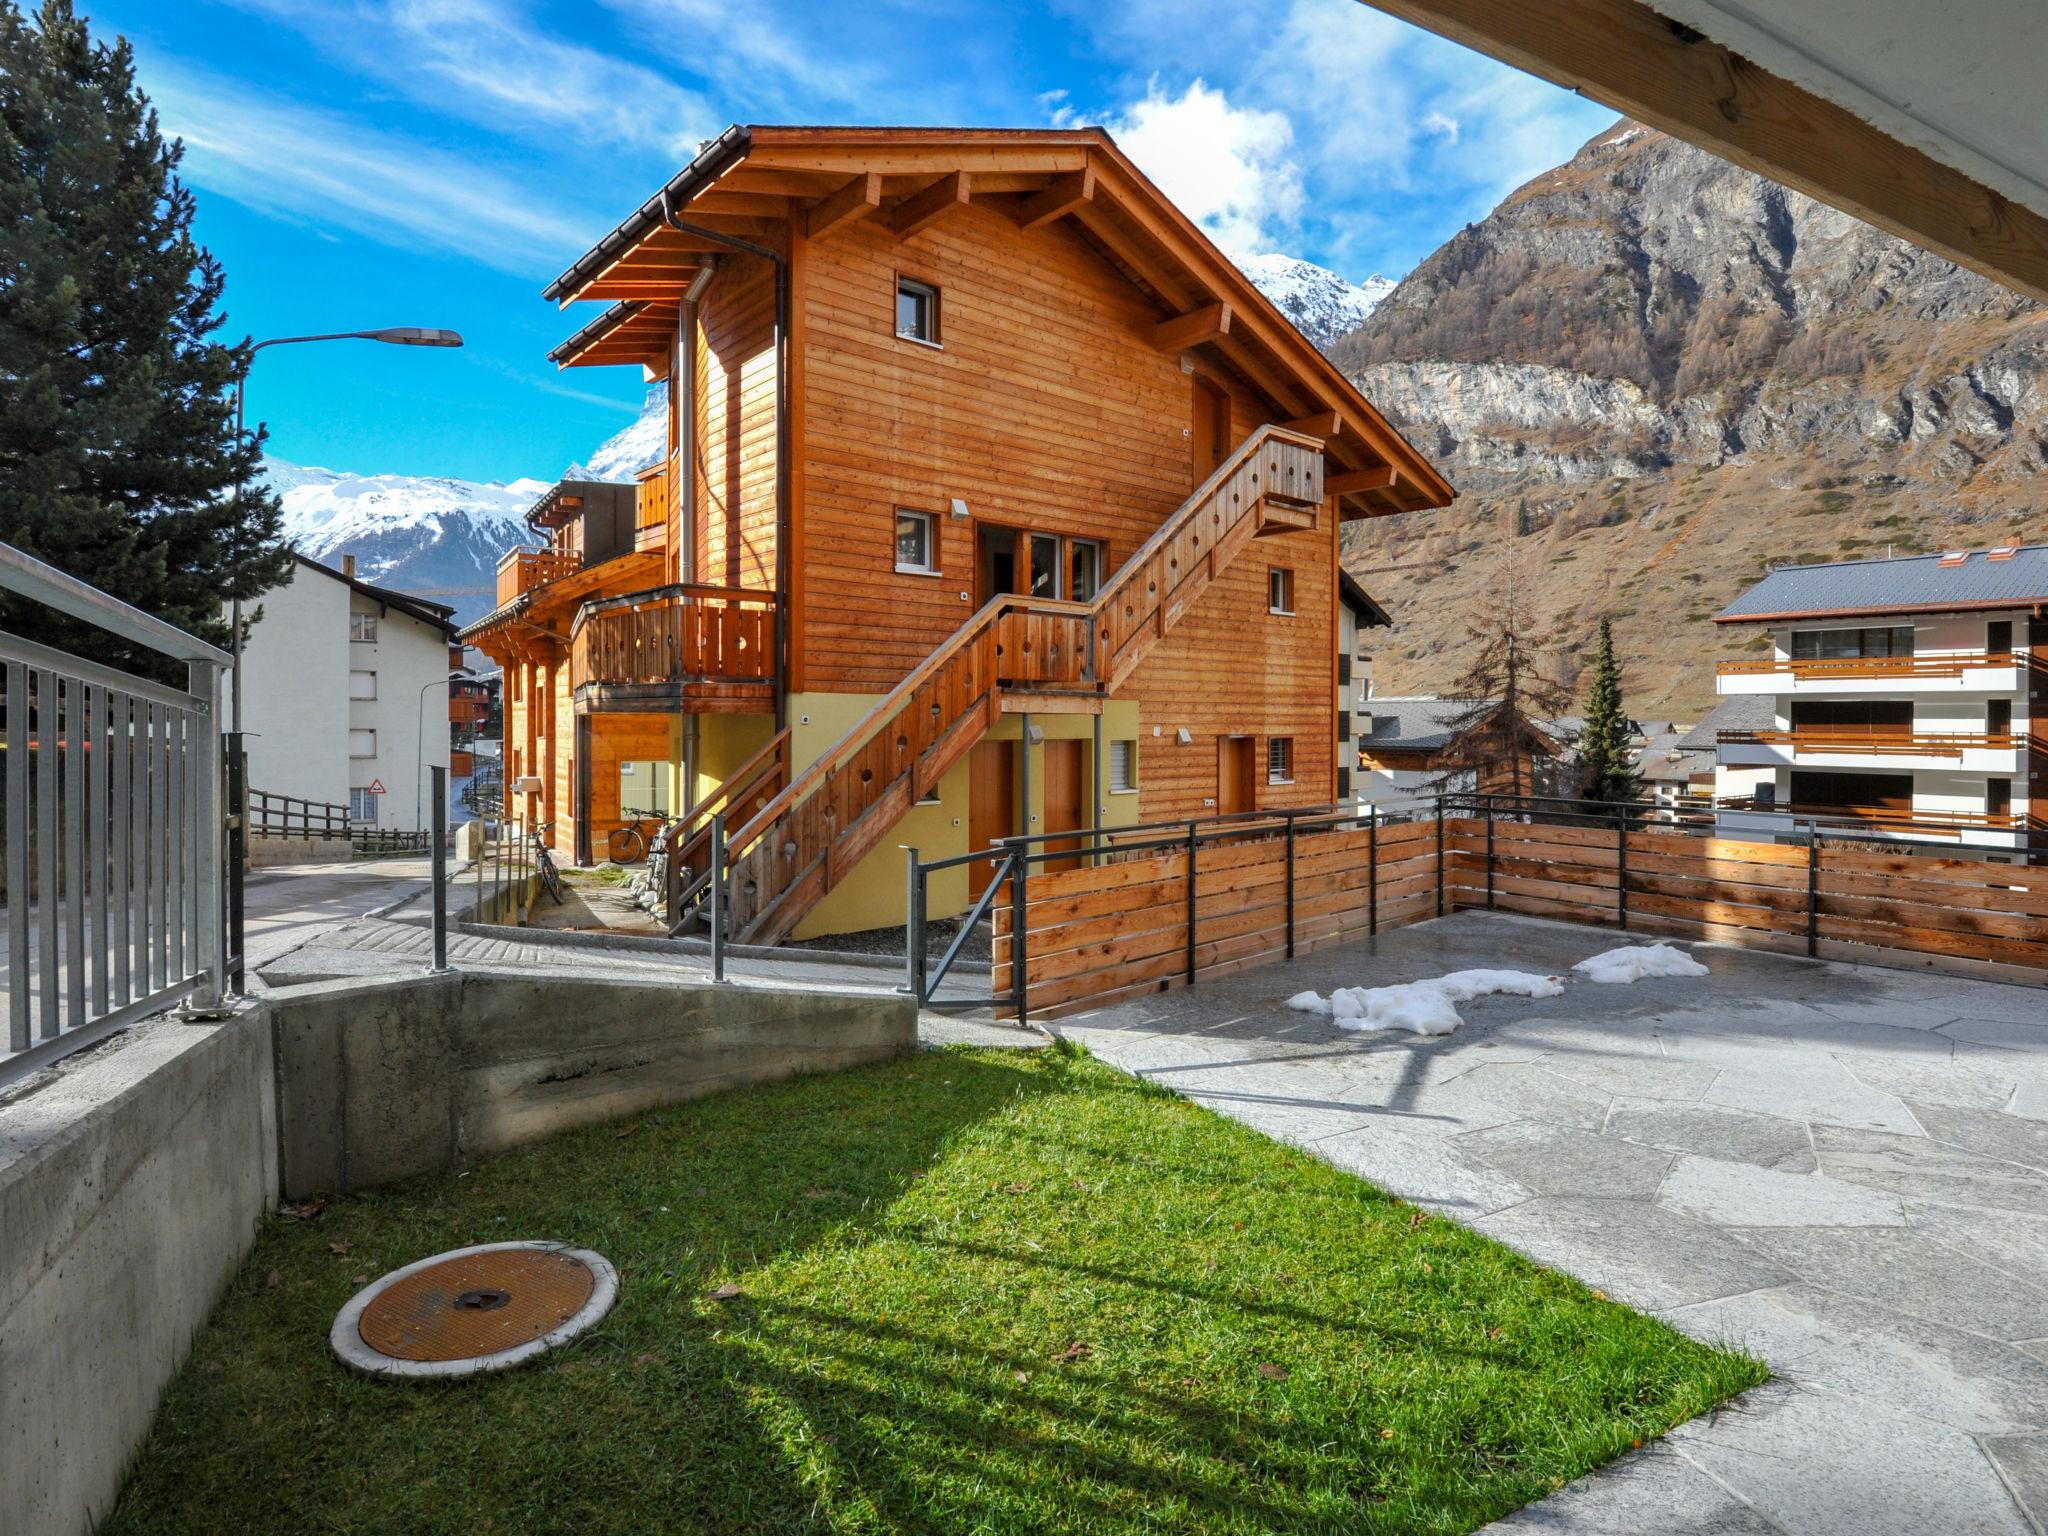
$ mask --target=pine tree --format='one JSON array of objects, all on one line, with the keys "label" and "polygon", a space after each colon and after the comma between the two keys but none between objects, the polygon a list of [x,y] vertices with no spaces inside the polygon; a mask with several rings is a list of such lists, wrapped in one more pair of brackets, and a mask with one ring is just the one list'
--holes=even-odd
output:
[{"label": "pine tree", "polygon": [[1469,773],[1474,791],[1520,797],[1537,793],[1534,769],[1539,739],[1537,721],[1558,715],[1569,703],[1570,693],[1544,663],[1556,637],[1538,622],[1522,564],[1522,540],[1508,527],[1497,533],[1493,575],[1485,594],[1486,606],[1467,631],[1476,646],[1466,670],[1452,686],[1463,706],[1447,721],[1448,730],[1461,737],[1454,766],[1438,781],[1438,789]]},{"label": "pine tree", "polygon": [[1579,770],[1585,799],[1596,802],[1631,802],[1640,798],[1642,787],[1639,772],[1629,756],[1630,724],[1623,710],[1620,672],[1614,654],[1610,620],[1604,617],[1600,621],[1594,667],[1579,750]]},{"label": "pine tree", "polygon": [[[0,538],[155,615],[225,646],[224,598],[253,596],[290,579],[291,558],[279,538],[280,505],[258,479],[263,433],[236,434],[230,391],[250,360],[249,345],[218,342],[223,271],[191,235],[195,200],[176,174],[184,146],[162,138],[155,112],[137,86],[128,42],[96,43],[68,0],[46,0],[32,22],[9,0],[0,0],[0,392]],[[0,628],[103,659],[156,671],[156,658],[36,605],[0,602]],[[237,513],[233,489],[238,477],[249,482]]]}]

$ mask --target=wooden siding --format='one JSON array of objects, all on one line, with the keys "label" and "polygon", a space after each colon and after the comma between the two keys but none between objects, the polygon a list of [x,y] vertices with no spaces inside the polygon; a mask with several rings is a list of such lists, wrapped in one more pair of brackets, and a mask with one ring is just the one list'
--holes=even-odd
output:
[{"label": "wooden siding", "polygon": [[[1064,227],[1022,231],[1000,212],[969,206],[903,242],[878,225],[859,224],[807,245],[802,255],[804,577],[793,643],[804,651],[806,687],[823,691],[878,692],[893,687],[973,612],[975,524],[985,522],[1104,539],[1109,570],[1122,563],[1193,489],[1188,442],[1188,382],[1175,357],[1152,348],[1156,307]],[[894,511],[899,506],[939,514],[939,576],[901,574],[894,570]],[[895,281],[900,272],[940,289],[940,349],[894,336]],[[948,515],[953,497],[967,502],[970,520]]]},{"label": "wooden siding", "polygon": [[763,258],[738,257],[720,269],[699,298],[694,374],[697,448],[695,474],[694,581],[712,585],[771,590],[775,580],[775,440],[774,267]]},{"label": "wooden siding", "polygon": [[[619,765],[625,762],[668,762],[671,757],[671,728],[668,716],[648,713],[594,713],[589,714],[591,768],[589,813],[593,856],[600,861],[606,857],[608,835],[622,824]],[[646,809],[650,794],[644,782],[634,809]]]}]

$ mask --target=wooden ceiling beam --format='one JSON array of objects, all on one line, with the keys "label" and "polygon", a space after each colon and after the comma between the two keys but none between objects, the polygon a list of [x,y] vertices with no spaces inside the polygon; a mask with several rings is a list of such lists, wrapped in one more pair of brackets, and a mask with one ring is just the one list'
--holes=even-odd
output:
[{"label": "wooden ceiling beam", "polygon": [[1106,249],[1158,295],[1164,303],[1177,309],[1184,307],[1190,295],[1199,293],[1190,279],[1157,258],[1121,227],[1100,199],[1076,205],[1070,212],[1074,218]]},{"label": "wooden ceiling beam", "polygon": [[1283,428],[1305,435],[1322,439],[1326,442],[1339,436],[1342,430],[1342,417],[1336,410],[1310,414],[1282,423]]},{"label": "wooden ceiling beam", "polygon": [[1082,204],[1092,201],[1095,191],[1095,175],[1092,166],[1060,177],[1044,190],[1026,198],[1016,214],[1021,229],[1031,230],[1067,215]]},{"label": "wooden ceiling beam", "polygon": [[1237,332],[1227,332],[1214,338],[1214,344],[1230,364],[1283,412],[1290,416],[1302,412],[1303,408],[1317,403],[1311,392],[1286,369],[1273,364]]},{"label": "wooden ceiling beam", "polygon": [[1392,466],[1382,465],[1360,470],[1326,473],[1325,488],[1327,494],[1342,496],[1393,489],[1400,477]]},{"label": "wooden ceiling beam", "polygon": [[836,230],[871,216],[879,209],[882,199],[882,178],[878,173],[868,172],[853,177],[809,209],[805,216],[805,231],[807,239],[820,240]]},{"label": "wooden ceiling beam", "polygon": [[1153,326],[1152,344],[1158,351],[1176,352],[1229,335],[1233,311],[1227,302],[1217,301],[1172,318]]},{"label": "wooden ceiling beam", "polygon": [[1089,150],[1084,144],[974,144],[956,139],[924,147],[898,142],[861,143],[836,130],[827,130],[839,134],[845,142],[808,144],[769,141],[757,132],[747,163],[754,168],[830,172],[843,176],[872,170],[884,175],[931,176],[958,169],[974,174],[1058,174],[1082,169],[1089,163]]},{"label": "wooden ceiling beam", "polygon": [[1765,177],[1787,185],[2041,301],[2048,302],[2048,219],[1750,60],[1633,0],[1366,0],[1374,7],[1594,99]]},{"label": "wooden ceiling beam", "polygon": [[900,239],[907,239],[970,202],[973,191],[973,174],[965,170],[953,170],[898,204],[888,215],[889,226]]},{"label": "wooden ceiling beam", "polygon": [[757,217],[779,220],[788,217],[791,202],[787,195],[749,192],[727,188],[721,183],[701,193],[688,204],[693,213],[678,214],[687,221],[697,213]]}]

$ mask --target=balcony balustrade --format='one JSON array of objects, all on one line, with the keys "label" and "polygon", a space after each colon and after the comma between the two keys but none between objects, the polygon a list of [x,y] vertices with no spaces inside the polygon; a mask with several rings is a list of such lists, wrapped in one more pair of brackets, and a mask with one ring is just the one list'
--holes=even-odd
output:
[{"label": "balcony balustrade", "polygon": [[575,551],[518,547],[509,551],[501,558],[497,570],[497,605],[501,607],[518,597],[573,574],[582,568],[581,556]]},{"label": "balcony balustrade", "polygon": [[578,612],[572,631],[571,682],[579,698],[623,708],[635,703],[659,707],[692,702],[756,708],[773,694],[776,597],[769,592],[682,583],[589,603]]},{"label": "balcony balustrade", "polygon": [[636,494],[636,548],[656,548],[664,543],[673,507],[672,478],[665,463],[642,471],[638,479]]},{"label": "balcony balustrade", "polygon": [[1864,755],[1960,758],[1966,750],[2010,751],[2020,748],[2039,750],[2039,740],[2027,732],[1915,732],[1848,726],[1808,726],[1791,729],[1722,729],[1716,735],[1721,746],[1789,746],[1795,755]]},{"label": "balcony balustrade", "polygon": [[1913,682],[1929,680],[1960,680],[1972,671],[2022,669],[2048,669],[2048,663],[2027,652],[1959,651],[1905,656],[1790,659],[1781,657],[1750,661],[1722,661],[1717,668],[1717,676],[1724,679],[1771,677],[1786,679],[1790,684],[1811,682],[1866,681],[1877,683]]},{"label": "balcony balustrade", "polygon": [[1843,823],[1927,835],[1957,835],[1969,831],[2024,831],[2048,828],[2048,818],[2037,814],[2007,811],[1974,811],[1784,802],[1750,796],[1724,798],[1715,803],[1717,811],[1779,816],[1798,821]]}]

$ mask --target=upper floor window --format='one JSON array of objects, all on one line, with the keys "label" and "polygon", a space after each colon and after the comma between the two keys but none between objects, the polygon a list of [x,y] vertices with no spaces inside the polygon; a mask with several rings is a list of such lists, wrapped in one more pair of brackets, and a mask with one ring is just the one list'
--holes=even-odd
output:
[{"label": "upper floor window", "polygon": [[350,698],[357,700],[373,700],[377,698],[377,675],[375,671],[365,670],[352,670],[350,674]]},{"label": "upper floor window", "polygon": [[1287,568],[1274,567],[1269,569],[1269,612],[1290,615],[1294,613],[1294,572]]},{"label": "upper floor window", "polygon": [[349,731],[349,753],[352,758],[373,758],[377,756],[377,734],[374,728],[354,728]]},{"label": "upper floor window", "polygon": [[896,513],[896,538],[895,569],[900,572],[923,574],[936,574],[938,570],[937,555],[937,517],[933,513],[901,509]]},{"label": "upper floor window", "polygon": [[1909,657],[1914,654],[1914,627],[1906,626],[1809,630],[1795,630],[1792,634],[1791,659],[1804,660]]},{"label": "upper floor window", "polygon": [[1100,590],[1103,564],[1103,545],[1095,540],[1072,539],[1068,544],[1069,579],[1067,596],[1076,601],[1089,601]]},{"label": "upper floor window", "polygon": [[1268,783],[1273,784],[1287,784],[1293,782],[1293,738],[1273,737],[1268,740]]},{"label": "upper floor window", "polygon": [[908,277],[899,277],[897,282],[896,305],[896,336],[933,345],[939,345],[939,290],[933,286]]},{"label": "upper floor window", "polygon": [[350,638],[352,642],[363,642],[374,643],[377,639],[378,620],[376,613],[352,611],[350,615]]}]

